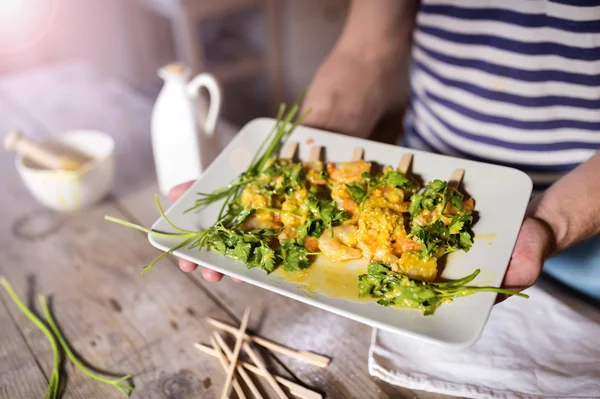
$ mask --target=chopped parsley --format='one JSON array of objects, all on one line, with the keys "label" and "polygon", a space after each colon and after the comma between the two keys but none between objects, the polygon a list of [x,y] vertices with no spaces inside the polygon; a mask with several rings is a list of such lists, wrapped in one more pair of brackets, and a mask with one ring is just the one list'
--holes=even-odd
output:
[{"label": "chopped parsley", "polygon": [[371,297],[377,299],[377,303],[384,306],[391,306],[418,309],[426,316],[433,315],[440,305],[451,301],[455,298],[467,296],[479,292],[493,292],[529,298],[526,294],[495,287],[472,287],[466,286],[479,274],[480,270],[475,270],[472,274],[457,280],[451,280],[443,282],[425,282],[391,270],[391,267],[383,263],[371,261],[369,265],[367,273],[359,276],[359,297]]}]

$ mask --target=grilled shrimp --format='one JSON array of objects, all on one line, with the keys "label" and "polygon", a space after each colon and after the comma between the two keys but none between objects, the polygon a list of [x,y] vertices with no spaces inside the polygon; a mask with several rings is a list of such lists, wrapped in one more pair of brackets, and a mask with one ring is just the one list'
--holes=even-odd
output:
[{"label": "grilled shrimp", "polygon": [[427,259],[420,259],[419,255],[419,251],[412,250],[408,250],[402,253],[398,266],[400,272],[414,278],[426,281],[434,281],[437,275],[437,261],[434,257]]},{"label": "grilled shrimp", "polygon": [[380,199],[374,198],[369,198],[364,204],[364,208],[359,217],[358,222],[358,230],[357,234],[358,246],[362,251],[366,258],[386,263],[392,266],[392,270],[398,270],[399,256],[403,246],[397,247],[395,243],[406,239],[406,234],[403,215],[386,206],[380,206]]},{"label": "grilled shrimp", "polygon": [[326,229],[318,240],[319,248],[326,257],[333,261],[341,261],[355,259],[360,259],[362,256],[362,252],[358,249],[350,247],[352,244],[356,245],[356,227],[349,225],[336,226],[333,230],[334,234],[333,238],[331,229]]},{"label": "grilled shrimp", "polygon": [[303,166],[304,166],[304,170],[306,174],[306,178],[311,184],[316,185],[324,185],[328,182],[323,178],[322,173],[324,168],[323,166],[323,162],[319,161],[315,161],[313,162],[305,162]]},{"label": "grilled shrimp", "polygon": [[338,164],[330,163],[327,164],[327,171],[330,178],[336,182],[345,183],[352,183],[364,180],[361,175],[365,172],[369,173],[371,169],[371,163],[359,159],[358,161],[346,162]]},{"label": "grilled shrimp", "polygon": [[[342,209],[348,213],[353,216],[357,214],[359,210],[359,203],[354,200],[349,190],[344,183],[334,183],[332,187],[331,195],[332,199],[337,203],[338,208]],[[354,223],[356,222],[354,219]]]},{"label": "grilled shrimp", "polygon": [[281,222],[286,226],[296,227],[305,223],[309,210],[305,203],[307,191],[303,187],[302,189],[295,191],[290,195],[286,195],[286,198],[281,206],[282,212],[280,216],[281,218]]},{"label": "grilled shrimp", "polygon": [[256,229],[266,229],[277,230],[281,229],[282,225],[279,219],[279,215],[269,211],[263,210],[257,210],[247,218],[240,226],[243,230],[248,231]]}]

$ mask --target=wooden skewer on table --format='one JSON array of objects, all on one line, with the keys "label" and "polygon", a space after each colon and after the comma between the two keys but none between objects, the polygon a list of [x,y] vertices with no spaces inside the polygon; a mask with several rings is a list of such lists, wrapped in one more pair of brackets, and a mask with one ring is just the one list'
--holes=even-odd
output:
[{"label": "wooden skewer on table", "polygon": [[278,395],[280,399],[288,399],[286,394],[283,391],[273,376],[268,370],[262,361],[248,343],[244,341],[242,345],[244,350],[248,355],[254,363],[264,374],[265,378]]},{"label": "wooden skewer on table", "polygon": [[[225,358],[214,337],[211,337],[211,344],[215,355],[219,360],[224,370],[227,371],[229,367],[229,362]],[[232,385],[234,390],[240,399],[245,399],[246,397],[243,390],[240,385],[237,379],[233,376]]]},{"label": "wooden skewer on table", "polygon": [[[255,385],[242,366],[238,362],[238,365],[236,365],[236,369],[249,388],[251,392],[256,399],[263,399],[261,394]],[[211,343],[213,343],[213,348],[215,348],[215,343],[221,352],[222,350],[229,361],[231,361],[233,354],[225,342],[219,334],[215,331],[213,331],[213,337],[211,337]]]},{"label": "wooden skewer on table", "polygon": [[[257,336],[246,333],[243,338],[246,340],[251,341],[272,351],[277,352],[319,367],[327,367],[330,362],[330,358],[306,351],[299,351],[288,348],[281,345]],[[237,330],[234,326],[222,322],[209,317],[207,320],[210,325],[227,332],[234,334]]]},{"label": "wooden skewer on table", "polygon": [[[279,376],[274,376],[277,382],[289,389],[291,394],[301,399],[322,399],[322,395],[319,393],[311,390],[294,382]],[[200,351],[212,357],[217,357],[217,353],[211,347],[195,342],[194,347]],[[266,375],[256,366],[247,362],[240,362],[239,364],[245,369],[259,376],[263,377]],[[227,355],[227,350],[225,350],[225,354]],[[231,350],[228,348],[231,355]]]},{"label": "wooden skewer on table", "polygon": [[227,372],[225,384],[221,395],[221,399],[225,399],[229,397],[229,392],[238,360],[245,334],[249,318],[250,308],[248,307],[244,312],[239,330],[235,329],[234,335],[236,340],[232,356]]}]

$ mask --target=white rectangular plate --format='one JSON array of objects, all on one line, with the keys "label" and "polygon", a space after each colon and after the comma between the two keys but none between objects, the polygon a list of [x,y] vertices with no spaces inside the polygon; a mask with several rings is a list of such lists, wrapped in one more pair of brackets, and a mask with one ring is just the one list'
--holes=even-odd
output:
[{"label": "white rectangular plate", "polygon": [[[406,151],[414,154],[412,171],[426,182],[436,178],[446,180],[457,167],[465,169],[463,185],[467,193],[475,199],[475,208],[479,217],[474,226],[475,242],[470,251],[451,254],[442,274],[443,278],[458,278],[469,274],[479,267],[481,273],[471,284],[500,286],[510,259],[532,190],[532,180],[521,171],[505,167],[434,154],[345,136],[299,125],[289,140],[299,141],[299,155],[301,160],[308,160],[311,143],[324,147],[326,161],[341,162],[349,160],[355,147],[364,147],[364,160],[395,166]],[[479,337],[486,323],[495,299],[495,293],[478,293],[441,306],[433,316],[423,316],[419,311],[385,307],[372,302],[361,302],[331,297],[318,293],[306,293],[296,284],[285,281],[276,273],[269,275],[258,269],[247,269],[245,265],[214,252],[180,249],[174,255],[263,288],[372,326],[444,346],[458,348],[472,345]],[[182,213],[193,206],[197,192],[210,192],[225,185],[246,169],[260,144],[274,125],[275,119],[261,118],[248,123],[185,194],[166,211],[167,216],[178,227],[191,230],[205,229],[213,224],[221,204],[213,204],[196,212]],[[177,240],[148,236],[153,246],[165,251],[177,244]],[[161,217],[151,228],[162,231],[173,231]],[[527,300],[515,297],[510,300]]]}]

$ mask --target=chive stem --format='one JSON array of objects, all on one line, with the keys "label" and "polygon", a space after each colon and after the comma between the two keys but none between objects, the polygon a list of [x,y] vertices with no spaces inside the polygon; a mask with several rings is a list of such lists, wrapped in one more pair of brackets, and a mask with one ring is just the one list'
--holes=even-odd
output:
[{"label": "chive stem", "polygon": [[58,328],[53,318],[46,300],[45,296],[40,296],[39,301],[45,316],[53,332],[57,338],[63,350],[64,350],[68,357],[75,365],[79,369],[86,375],[91,378],[96,380],[113,386],[126,396],[130,395],[134,388],[132,386],[121,383],[124,381],[131,378],[131,375],[127,375],[116,379],[107,379],[97,374],[83,364],[81,360],[73,353],[66,340]]},{"label": "chive stem", "polygon": [[53,367],[49,384],[45,393],[44,399],[50,398],[54,399],[57,397],[60,381],[60,374],[59,376],[61,358],[56,339],[48,327],[23,303],[16,293],[11,285],[5,277],[0,278],[0,283],[10,297],[16,305],[27,318],[45,335],[49,342],[53,353]]}]

